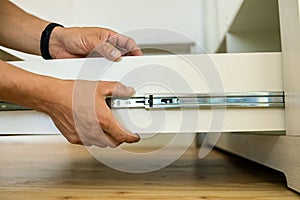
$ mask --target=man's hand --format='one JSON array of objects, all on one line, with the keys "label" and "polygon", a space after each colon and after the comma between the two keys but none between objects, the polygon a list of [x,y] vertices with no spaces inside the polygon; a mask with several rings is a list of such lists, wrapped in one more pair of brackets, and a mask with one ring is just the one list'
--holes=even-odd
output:
[{"label": "man's hand", "polygon": [[50,116],[57,127],[66,138],[70,142],[74,144],[95,145],[99,147],[115,147],[125,142],[128,143],[138,142],[140,138],[138,135],[132,133],[121,126],[114,117],[106,102],[106,97],[129,97],[134,93],[134,89],[117,82],[96,81],[74,80],[64,80],[32,73],[13,66],[0,60],[0,99],[9,102],[25,106],[44,113]]},{"label": "man's hand", "polygon": [[[88,146],[94,145],[100,147],[115,147],[125,142],[128,143],[138,142],[140,138],[138,135],[132,133],[121,126],[113,116],[112,112],[107,105],[105,100],[107,96],[122,97],[129,97],[134,93],[134,89],[130,87],[127,87],[117,82],[109,82],[101,81],[97,82],[87,81],[61,81],[60,85],[61,93],[54,97],[59,97],[55,103],[51,103],[53,106],[46,113],[50,116],[57,127],[71,144],[82,144]],[[74,94],[73,91],[73,86],[74,88]]]},{"label": "man's hand", "polygon": [[[73,107],[73,101],[81,100],[81,97],[73,94],[73,88],[76,81],[67,81],[49,77],[33,74],[10,65],[4,62],[0,61],[0,99],[25,106],[48,114],[65,137],[72,143],[78,144],[95,145],[102,147],[110,146],[114,147],[124,142],[138,142],[140,137],[124,129],[114,118],[111,111],[105,103],[106,96],[130,96],[135,91],[119,83],[98,81],[100,82],[84,81],[81,82],[84,90],[91,85],[96,85],[91,93],[95,95],[86,100],[93,100],[92,104],[79,103],[78,106]],[[68,58],[85,57],[91,54],[94,56],[102,56],[114,61],[119,59],[123,55],[131,55],[138,56],[143,54],[133,39],[119,34],[113,31],[108,29],[92,27],[88,28],[78,28],[80,27],[69,28],[55,27],[50,36],[49,47],[50,55],[54,58]],[[25,12],[10,1],[6,0],[1,2],[0,11],[0,44],[7,47],[32,54],[40,55],[40,40],[41,34],[49,22],[38,18]]]},{"label": "man's hand", "polygon": [[102,56],[114,61],[119,59],[123,55],[129,55],[138,56],[142,55],[142,52],[136,43],[132,38],[119,34],[111,30],[102,28],[92,27],[87,27],[81,28],[77,27],[71,28],[56,27],[53,31],[51,35],[49,46],[50,51],[50,55],[54,58],[67,58],[86,57],[87,55],[96,56]]}]

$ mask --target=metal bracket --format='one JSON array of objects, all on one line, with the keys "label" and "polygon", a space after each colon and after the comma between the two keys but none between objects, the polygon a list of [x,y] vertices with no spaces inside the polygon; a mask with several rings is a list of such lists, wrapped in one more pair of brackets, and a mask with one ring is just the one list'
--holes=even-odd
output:
[{"label": "metal bracket", "polygon": [[190,108],[199,108],[203,109],[212,108],[273,108],[284,108],[284,92],[244,92],[242,93],[237,93],[215,94],[182,94],[178,95],[162,94],[147,94],[143,97],[134,97],[125,99],[115,98],[108,98],[107,102],[110,107],[116,109],[134,108],[157,109],[163,109]]},{"label": "metal bracket", "polygon": [[0,101],[0,111],[16,111],[27,110],[31,110],[33,109],[28,108],[18,105],[10,103],[4,102],[5,101]]},{"label": "metal bracket", "polygon": [[[178,95],[166,94],[147,94],[142,97],[118,98],[110,97],[106,99],[108,106],[113,109],[143,108],[146,109],[167,109],[190,108],[190,109],[197,108],[203,109],[214,108],[279,108],[283,108],[285,104],[284,99],[284,92],[244,92],[240,93],[236,93],[216,94],[182,94]],[[21,106],[9,103],[4,102],[0,102],[0,111],[11,111],[24,110],[28,110],[31,108],[26,108]]]}]

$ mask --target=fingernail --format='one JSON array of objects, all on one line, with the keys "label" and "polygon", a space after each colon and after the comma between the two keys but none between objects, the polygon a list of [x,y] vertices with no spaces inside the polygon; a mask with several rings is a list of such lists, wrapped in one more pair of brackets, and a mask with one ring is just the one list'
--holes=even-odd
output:
[{"label": "fingernail", "polygon": [[110,55],[114,58],[119,58],[121,55],[122,54],[118,51],[114,49],[114,50],[111,51]]},{"label": "fingernail", "polygon": [[138,138],[140,141],[141,138],[138,134],[134,133]]}]

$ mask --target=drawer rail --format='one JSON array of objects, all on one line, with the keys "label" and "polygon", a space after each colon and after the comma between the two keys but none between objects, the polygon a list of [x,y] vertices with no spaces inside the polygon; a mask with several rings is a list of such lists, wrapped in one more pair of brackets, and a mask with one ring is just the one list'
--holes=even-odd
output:
[{"label": "drawer rail", "polygon": [[[190,109],[197,108],[203,109],[214,108],[278,108],[284,108],[284,92],[242,92],[240,93],[226,93],[225,95],[217,94],[182,94],[178,95],[166,94],[147,94],[141,97],[117,98],[110,97],[106,99],[107,104],[113,109],[143,108],[146,109],[173,109],[186,108]],[[22,106],[0,101],[0,111],[9,111],[30,110],[30,108],[26,108]]]}]

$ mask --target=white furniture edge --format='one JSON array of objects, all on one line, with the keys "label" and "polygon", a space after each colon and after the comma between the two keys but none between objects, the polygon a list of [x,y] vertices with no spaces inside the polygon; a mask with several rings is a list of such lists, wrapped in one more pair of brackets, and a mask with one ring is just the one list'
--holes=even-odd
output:
[{"label": "white furniture edge", "polygon": [[235,154],[251,160],[269,167],[277,170],[283,172],[286,177],[287,181],[287,186],[292,189],[299,192],[300,190],[300,161],[299,157],[300,147],[300,137],[294,136],[287,136],[265,135],[252,135],[248,133],[242,133],[244,134],[236,133],[222,133],[220,137],[216,146],[221,149]]},{"label": "white furniture edge", "polygon": [[[283,91],[282,80],[281,53],[266,53],[260,54],[252,54],[194,55],[162,56],[128,57],[119,62],[113,63],[101,58],[56,60],[50,61],[33,61],[13,62],[11,63],[28,71],[66,79],[99,79],[119,81],[137,88],[136,96],[143,95],[150,92],[159,93],[166,93],[166,87],[170,87],[170,89],[177,93],[209,93],[208,80],[210,77],[212,85],[216,84],[216,80],[219,76],[224,92]],[[139,133],[177,133],[202,132],[257,131],[280,131],[285,130],[284,117],[284,108],[232,109],[226,109],[219,119],[216,113],[219,111],[203,110],[171,110],[167,112],[161,111],[152,111],[150,112],[143,109],[126,109],[114,110],[114,113],[122,124],[131,131]],[[58,132],[52,122],[46,115],[32,111],[0,112],[0,134],[49,134]],[[168,70],[161,73],[168,72],[155,83],[161,68]],[[92,69],[91,73],[80,75],[79,74],[83,67],[86,69]],[[194,117],[198,117],[198,121],[192,125],[186,123]],[[159,121],[163,121],[160,127],[151,124],[153,120]],[[188,91],[183,86],[186,82],[192,90]],[[264,77],[272,70],[272,76]],[[215,125],[217,117],[220,123]],[[138,74],[134,74],[135,70],[139,70]],[[184,117],[185,122],[181,122]],[[166,84],[163,80],[167,80]]]},{"label": "white furniture edge", "polygon": [[262,164],[280,171],[284,173],[287,179],[287,186],[300,193],[300,161],[299,157],[300,147],[300,136],[299,113],[299,94],[300,90],[299,79],[299,66],[300,60],[299,56],[300,42],[300,37],[299,8],[300,4],[298,0],[279,0],[281,27],[282,46],[283,50],[282,54],[283,66],[284,90],[286,93],[286,107],[285,111],[286,121],[286,135],[281,136],[271,135],[261,135],[245,134],[223,133],[220,138],[217,144],[217,147],[227,151]]}]

